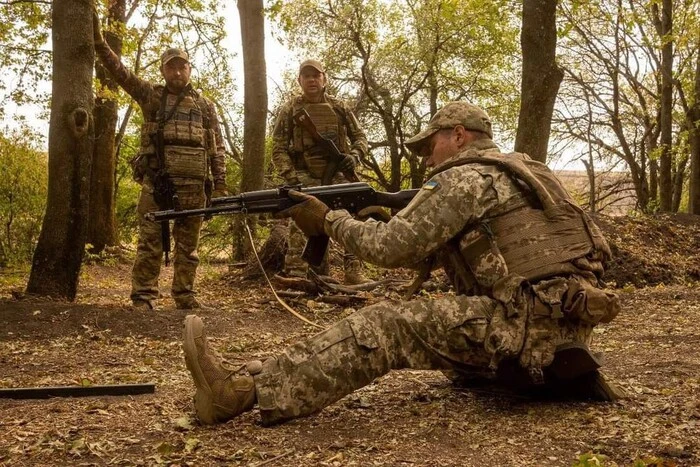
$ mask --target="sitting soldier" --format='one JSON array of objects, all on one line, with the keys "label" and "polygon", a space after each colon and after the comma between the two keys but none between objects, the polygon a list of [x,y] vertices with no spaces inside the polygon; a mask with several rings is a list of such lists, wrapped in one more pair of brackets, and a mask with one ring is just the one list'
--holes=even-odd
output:
[{"label": "sitting soldier", "polygon": [[611,251],[597,226],[576,204],[547,167],[521,153],[502,154],[492,140],[491,120],[483,110],[465,102],[450,102],[434,115],[426,129],[406,142],[410,148],[421,155],[433,172],[410,204],[387,223],[370,220],[361,223],[345,211],[333,211],[314,197],[296,192],[289,194],[300,202],[286,211],[307,236],[326,234],[362,259],[387,268],[441,263],[454,285],[456,294],[401,302],[387,301],[366,307],[317,334],[290,347],[263,362],[254,361],[238,370],[229,369],[208,345],[201,319],[192,314],[185,319],[184,344],[186,363],[196,385],[195,405],[198,418],[206,424],[226,421],[258,405],[263,423],[267,425],[314,413],[394,369],[442,370],[447,374],[465,376],[488,373],[505,384],[542,393],[560,390],[600,400],[614,400],[620,393],[598,373],[599,359],[589,351],[594,325],[612,320],[619,311],[618,297],[600,288],[599,280]]}]

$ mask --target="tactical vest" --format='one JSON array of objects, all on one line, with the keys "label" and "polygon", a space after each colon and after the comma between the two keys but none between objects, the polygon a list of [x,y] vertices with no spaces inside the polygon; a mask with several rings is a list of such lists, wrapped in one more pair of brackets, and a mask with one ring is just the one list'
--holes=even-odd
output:
[{"label": "tactical vest", "polygon": [[468,155],[440,168],[440,172],[459,165],[478,164],[487,172],[505,171],[517,184],[524,185],[521,196],[517,196],[492,211],[477,225],[470,225],[454,242],[468,270],[467,284],[461,284],[465,288],[472,288],[476,285],[482,292],[491,290],[496,280],[511,275],[520,276],[531,282],[557,276],[576,275],[600,277],[603,271],[603,262],[611,258],[611,251],[601,232],[586,213],[576,204],[553,173],[543,164],[518,153],[506,154],[489,152],[485,155]]},{"label": "tactical vest", "polygon": [[[156,134],[160,120],[170,116],[163,125],[164,155],[165,168],[169,176],[175,179],[186,179],[203,180],[207,177],[209,156],[216,153],[215,136],[210,124],[209,107],[205,99],[192,92],[187,92],[174,109],[178,96],[169,92],[163,87],[156,87],[161,93],[166,93],[164,105],[155,108],[151,115],[146,116],[149,120],[143,123],[141,129],[141,145],[140,156],[143,162],[147,164],[150,169],[155,170],[159,169],[155,143]],[[164,98],[162,94],[158,98]]]},{"label": "tactical vest", "polygon": [[343,107],[338,100],[330,96],[326,96],[327,102],[317,103],[304,103],[301,97],[296,98],[290,112],[288,126],[291,130],[289,143],[295,168],[299,170],[308,170],[311,175],[316,178],[322,178],[328,161],[328,153],[314,141],[310,134],[294,123],[293,116],[302,109],[306,110],[320,135],[333,141],[341,152],[346,154],[349,150],[346,125],[347,121]]}]

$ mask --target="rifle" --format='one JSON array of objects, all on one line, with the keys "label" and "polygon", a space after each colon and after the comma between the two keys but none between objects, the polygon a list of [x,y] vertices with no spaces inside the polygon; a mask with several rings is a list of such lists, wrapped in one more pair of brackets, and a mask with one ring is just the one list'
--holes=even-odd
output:
[{"label": "rifle", "polygon": [[[403,210],[419,191],[418,189],[404,190],[394,193],[378,192],[365,182],[357,182],[313,187],[292,186],[242,193],[238,195],[212,199],[212,206],[203,208],[183,210],[174,209],[147,213],[145,217],[149,220],[158,222],[193,216],[210,216],[224,214],[233,214],[278,213],[298,203],[287,195],[291,189],[316,197],[332,209],[344,209],[355,214],[365,208],[372,206],[379,206]],[[301,258],[314,266],[320,265],[328,245],[328,237],[324,235],[309,238]]]},{"label": "rifle", "polygon": [[[164,155],[163,126],[159,123],[154,142],[158,160],[159,168],[152,177],[154,192],[153,191],[154,200],[160,209],[172,209],[176,208],[177,200],[177,194],[173,183],[165,169]],[[161,236],[162,246],[165,257],[165,265],[169,266],[169,254],[171,249],[170,234],[170,224],[168,220],[161,222]]]},{"label": "rifle", "polygon": [[[309,133],[315,142],[325,148],[328,154],[328,161],[322,177],[322,185],[330,185],[333,177],[338,170],[338,166],[345,156],[338,148],[332,139],[325,137],[319,133],[313,121],[307,111],[303,108],[294,114],[293,118],[296,123]],[[359,182],[359,179],[354,170],[342,172],[350,182]]]}]

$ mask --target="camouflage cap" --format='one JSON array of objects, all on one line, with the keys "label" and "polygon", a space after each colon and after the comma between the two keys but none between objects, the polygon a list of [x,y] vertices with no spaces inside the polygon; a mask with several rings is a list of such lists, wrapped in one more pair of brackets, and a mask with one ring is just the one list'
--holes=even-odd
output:
[{"label": "camouflage cap", "polygon": [[306,67],[311,67],[322,73],[325,73],[325,70],[323,64],[319,61],[311,59],[307,59],[302,62],[301,63],[299,67],[299,74]]},{"label": "camouflage cap", "polygon": [[486,112],[477,106],[466,102],[450,102],[443,106],[432,118],[425,129],[405,142],[406,146],[411,150],[415,152],[419,150],[423,143],[436,132],[442,129],[450,129],[459,125],[463,126],[466,130],[483,132],[491,138],[493,137],[490,119]]},{"label": "camouflage cap", "polygon": [[174,58],[180,58],[184,60],[189,63],[189,57],[187,53],[180,49],[176,48],[168,48],[161,56],[161,65],[164,65]]}]

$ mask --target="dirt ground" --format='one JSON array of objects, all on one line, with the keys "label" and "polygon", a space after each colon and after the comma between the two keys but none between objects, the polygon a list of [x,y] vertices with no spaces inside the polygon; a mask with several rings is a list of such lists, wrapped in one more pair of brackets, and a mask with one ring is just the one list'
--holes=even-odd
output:
[{"label": "dirt ground", "polygon": [[[0,399],[0,466],[79,465],[202,465],[335,466],[408,465],[443,466],[700,465],[700,288],[693,275],[699,268],[700,218],[659,221],[657,227],[641,228],[635,221],[603,220],[619,259],[611,281],[618,285],[624,310],[614,322],[597,328],[594,350],[606,352],[606,373],[628,393],[629,398],[612,404],[534,400],[489,390],[457,390],[438,372],[399,371],[391,373],[314,416],[270,428],[260,426],[256,410],[222,426],[208,427],[196,423],[191,402],[194,388],[184,364],[180,334],[184,312],[176,311],[167,293],[154,312],[136,312],[128,309],[129,265],[93,265],[83,268],[79,299],[73,303],[13,298],[11,291],[23,288],[23,272],[0,272],[0,388],[63,385],[115,384],[154,382],[157,390],[151,395],[29,400]],[[264,357],[315,331],[281,309],[262,282],[243,283],[223,266],[203,266],[198,279],[202,300],[214,309],[200,313],[215,344],[233,363]],[[353,312],[353,308],[328,305],[310,296],[289,301],[305,317],[326,325]],[[391,287],[362,295],[354,309],[397,294]],[[665,246],[657,244],[658,237],[669,230],[679,237]],[[674,269],[669,276],[659,262]]]}]

